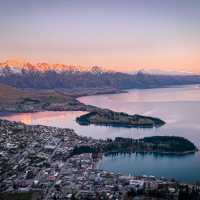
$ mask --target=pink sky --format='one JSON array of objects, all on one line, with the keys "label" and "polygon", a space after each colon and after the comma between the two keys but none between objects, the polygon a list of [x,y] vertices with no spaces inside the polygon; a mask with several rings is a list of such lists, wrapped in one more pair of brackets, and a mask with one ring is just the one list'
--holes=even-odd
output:
[{"label": "pink sky", "polygon": [[89,66],[96,65],[102,66],[119,71],[134,71],[137,69],[155,69],[164,70],[200,72],[200,2],[196,0],[170,0],[166,1],[154,0],[126,0],[122,1],[116,0],[103,0],[99,1],[85,0],[67,1],[63,0],[57,1],[41,0],[29,1],[25,0],[17,1],[8,0],[1,2],[0,11],[0,25],[1,29],[0,42],[0,60],[4,61],[10,58],[21,58],[33,62],[63,63],[68,64]]}]

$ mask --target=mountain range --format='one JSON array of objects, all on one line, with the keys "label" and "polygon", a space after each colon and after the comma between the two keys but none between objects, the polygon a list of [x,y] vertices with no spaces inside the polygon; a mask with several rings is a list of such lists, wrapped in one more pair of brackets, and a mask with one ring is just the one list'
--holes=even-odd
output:
[{"label": "mountain range", "polygon": [[9,60],[0,63],[0,83],[6,84],[17,88],[30,89],[61,89],[74,91],[77,90],[81,91],[93,88],[103,91],[105,87],[108,92],[108,88],[121,90],[125,89],[140,88],[140,89],[149,88],[165,87],[174,85],[193,84],[200,84],[200,75],[196,75],[185,73],[180,74],[156,73],[148,72],[141,70],[131,74],[119,72],[105,70],[104,68],[97,66],[87,67],[68,65],[61,64],[57,64],[39,63],[33,64],[29,62],[17,60]]},{"label": "mountain range", "polygon": [[20,73],[23,70],[32,70],[41,72],[50,71],[55,71],[59,73],[64,72],[104,72],[109,70],[105,70],[103,67],[95,66],[88,67],[86,66],[73,65],[59,64],[52,64],[44,62],[34,63],[29,62],[24,60],[18,59],[9,59],[4,62],[0,62],[0,67],[1,71],[5,68],[11,68],[9,69],[16,73]]},{"label": "mountain range", "polygon": [[[32,63],[24,60],[22,59],[9,59],[4,62],[0,62],[0,71],[1,71],[5,68],[10,68],[13,72],[18,73],[19,73],[23,70],[33,70],[43,72],[53,70],[51,71],[55,71],[59,73],[66,72],[114,72],[113,70],[108,70],[105,68],[97,66],[83,66],[77,65],[57,64],[53,64],[45,62]],[[139,72],[141,72],[145,74],[164,75],[195,75],[195,74],[189,71],[182,71],[164,70],[160,70],[155,68],[152,68],[148,69],[139,69],[132,72],[132,74],[136,74]]]}]

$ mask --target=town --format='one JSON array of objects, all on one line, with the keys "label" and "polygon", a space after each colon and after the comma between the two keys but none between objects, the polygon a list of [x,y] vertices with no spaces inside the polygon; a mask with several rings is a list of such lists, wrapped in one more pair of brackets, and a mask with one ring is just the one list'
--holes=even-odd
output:
[{"label": "town", "polygon": [[168,180],[164,178],[159,178],[152,176],[126,176],[121,174],[100,170],[96,166],[103,153],[96,152],[92,152],[75,153],[74,148],[89,147],[92,149],[101,145],[105,145],[107,141],[79,136],[71,129],[64,129],[37,125],[35,126],[26,125],[22,123],[0,120],[0,199],[9,199],[8,196],[15,195],[10,199],[15,199],[16,194],[21,195],[29,193],[33,195],[28,199],[49,200],[74,199],[155,199],[172,199],[176,200],[193,199],[200,199],[200,188],[199,184],[186,184],[180,183],[174,180]]}]

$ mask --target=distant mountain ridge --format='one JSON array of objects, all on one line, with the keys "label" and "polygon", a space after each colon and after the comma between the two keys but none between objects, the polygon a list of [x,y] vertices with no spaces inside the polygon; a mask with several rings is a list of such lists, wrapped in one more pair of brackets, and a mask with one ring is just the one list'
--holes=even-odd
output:
[{"label": "distant mountain ridge", "polygon": [[189,71],[180,71],[164,70],[153,69],[153,68],[151,69],[141,69],[133,72],[132,74],[142,73],[146,74],[159,75],[173,75],[171,76],[176,75],[184,75],[182,76],[189,75],[198,75],[194,73]]},{"label": "distant mountain ridge", "polygon": [[124,73],[120,72],[108,71],[101,67],[97,66],[86,68],[82,67],[65,65],[61,64],[54,64],[42,63],[32,64],[28,62],[15,60],[9,60],[0,64],[0,83],[6,84],[12,86],[19,88],[46,89],[57,89],[74,90],[91,89],[91,88],[104,90],[102,89],[107,88],[120,90],[136,88],[142,89],[151,88],[167,87],[168,86],[188,84],[200,84],[200,75],[182,75],[156,74],[148,73],[144,71],[139,71],[133,74]]}]

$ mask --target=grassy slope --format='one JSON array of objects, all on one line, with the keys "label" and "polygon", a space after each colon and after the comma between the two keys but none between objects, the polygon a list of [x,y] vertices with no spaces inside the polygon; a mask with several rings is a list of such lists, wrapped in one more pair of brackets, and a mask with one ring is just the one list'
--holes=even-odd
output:
[{"label": "grassy slope", "polygon": [[24,99],[29,98],[37,100],[44,101],[48,100],[56,102],[61,102],[59,103],[65,102],[72,99],[71,97],[63,94],[62,93],[51,90],[39,91],[28,91],[17,89],[17,88],[2,84],[0,84],[0,104],[6,104],[4,103],[14,104],[14,103],[23,101]]}]

